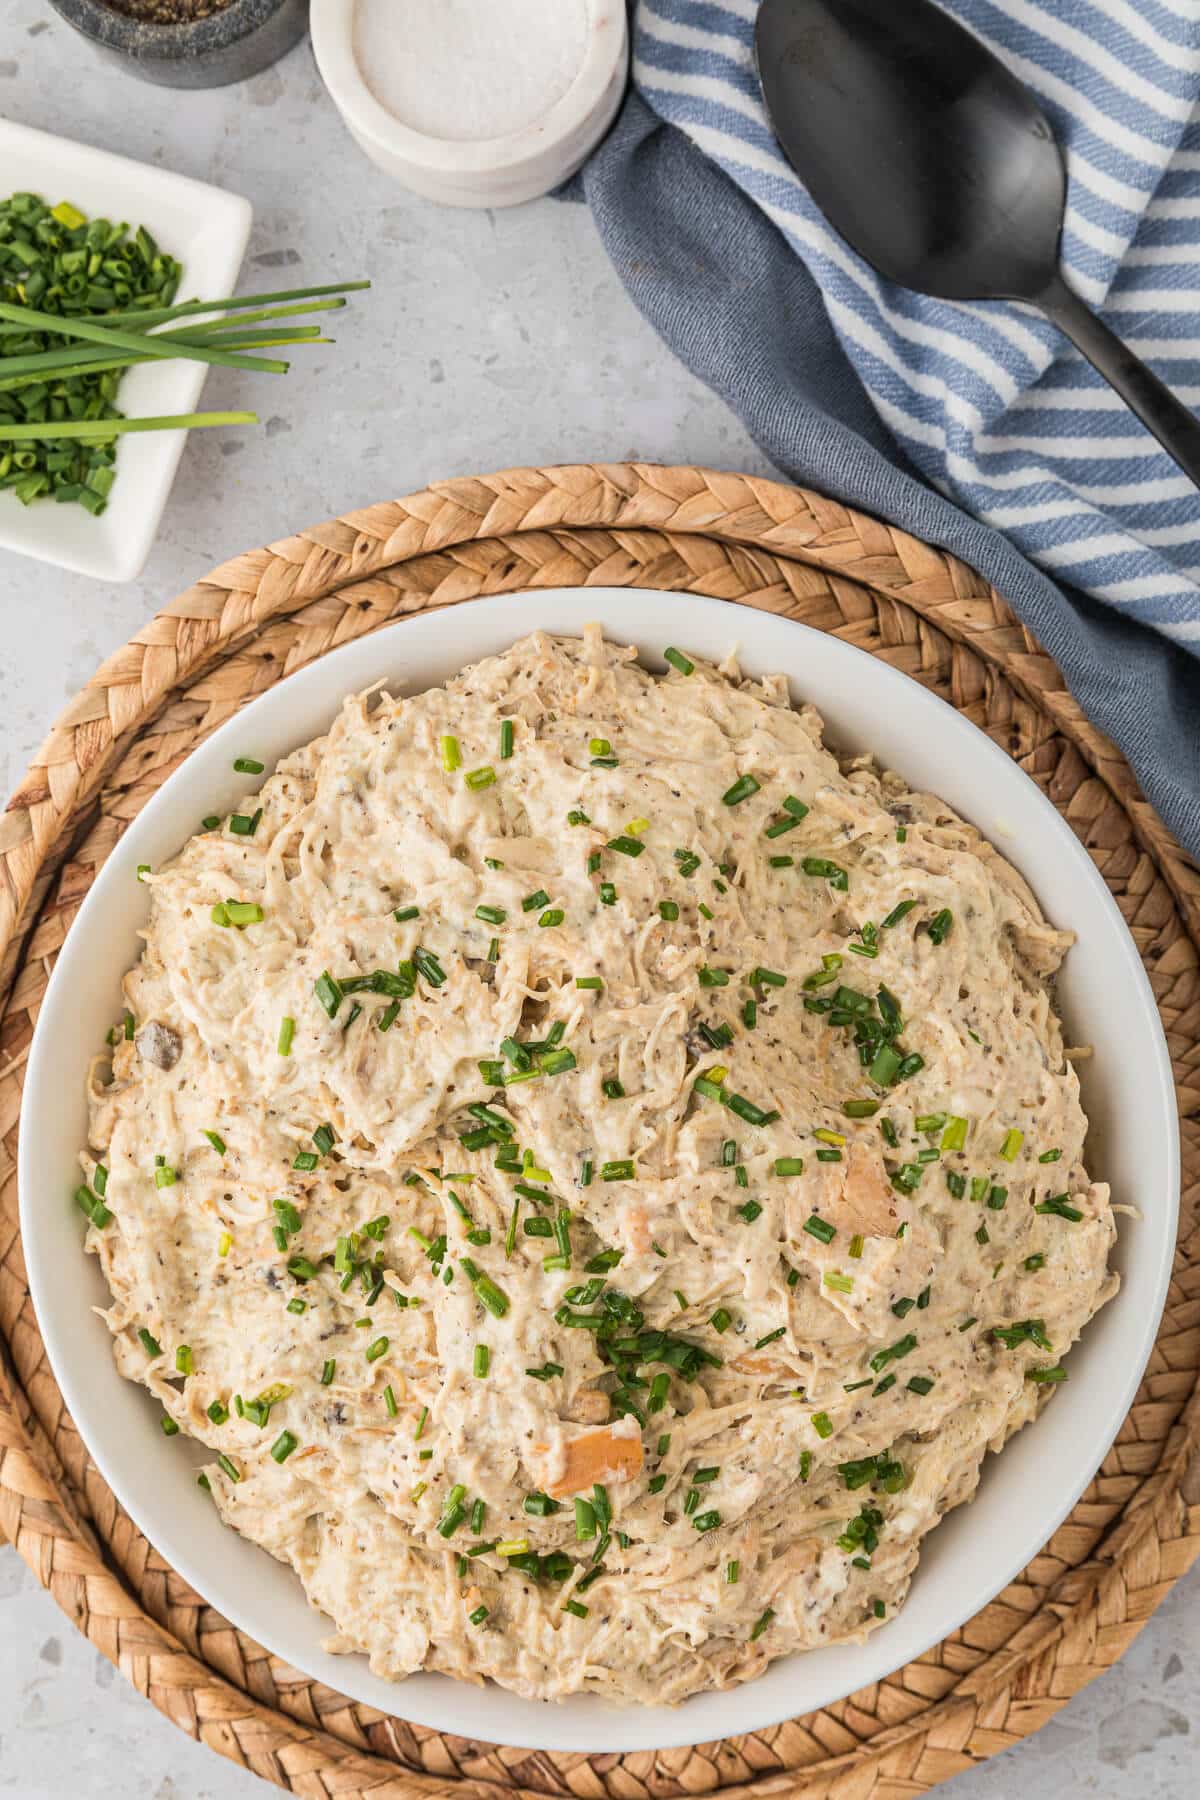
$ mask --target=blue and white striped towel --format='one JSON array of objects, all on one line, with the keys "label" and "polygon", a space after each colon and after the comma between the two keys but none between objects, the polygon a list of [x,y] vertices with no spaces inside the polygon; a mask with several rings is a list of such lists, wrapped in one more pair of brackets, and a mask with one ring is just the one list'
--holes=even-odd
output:
[{"label": "blue and white striped towel", "polygon": [[[955,550],[994,581],[1059,662],[1082,705],[1127,753],[1158,810],[1194,853],[1200,840],[1200,495],[1116,396],[1050,324],[1017,304],[960,304],[921,297],[880,279],[833,233],[780,153],[766,120],[752,59],[757,0],[639,0],[634,9],[634,87],[617,127],[583,172],[582,188],[629,293],[686,362],[729,400],[779,468]],[[1190,405],[1200,400],[1200,0],[943,0],[1038,96],[1068,152],[1069,190],[1063,257],[1069,281]]]},{"label": "blue and white striped towel", "polygon": [[[678,126],[765,211],[818,279],[834,329],[884,422],[922,474],[978,517],[1000,527],[1040,566],[1200,650],[1200,495],[1089,365],[1031,310],[1014,305],[965,305],[921,297],[880,279],[830,228],[782,157],[765,117],[752,59],[756,0],[643,0],[638,12],[634,72],[641,91],[660,116]],[[1068,153],[1069,185],[1062,263],[1072,285],[1187,402],[1200,401],[1200,123],[1194,116],[1200,70],[1200,4],[1193,0],[945,0],[947,9],[987,42],[1041,101]]]}]

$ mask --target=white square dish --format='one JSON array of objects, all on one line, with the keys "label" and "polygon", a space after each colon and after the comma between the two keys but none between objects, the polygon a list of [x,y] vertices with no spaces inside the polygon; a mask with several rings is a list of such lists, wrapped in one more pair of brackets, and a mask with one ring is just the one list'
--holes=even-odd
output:
[{"label": "white square dish", "polygon": [[[1071,827],[1014,761],[966,718],[898,671],[831,635],[768,613],[677,593],[597,588],[530,592],[439,608],[342,646],[272,687],[201,744],[142,810],[103,867],[68,935],[42,1004],[28,1066],[18,1147],[22,1242],[43,1341],[70,1414],[106,1482],[157,1549],[200,1594],[270,1651],[356,1700],[431,1728],[534,1748],[576,1752],[654,1750],[745,1733],[828,1704],[922,1655],[979,1610],[1029,1563],[1071,1509],[1106,1453],[1131,1403],[1156,1336],[1175,1244],[1179,1180],[1178,1129],[1170,1062],[1151,987],[1115,901]],[[1029,880],[1051,921],[1077,932],[1056,990],[1070,1041],[1095,1050],[1079,1071],[1089,1122],[1089,1166],[1137,1216],[1122,1218],[1113,1261],[1123,1285],[1070,1352],[1070,1390],[986,1465],[973,1504],[957,1508],[927,1541],[907,1602],[866,1644],[842,1643],[778,1659],[753,1683],[693,1697],[677,1708],[613,1706],[593,1694],[554,1703],[523,1699],[490,1684],[476,1689],[432,1672],[393,1685],[371,1673],[363,1656],[334,1657],[325,1647],[329,1622],[309,1606],[291,1571],[224,1526],[194,1477],[208,1454],[185,1438],[164,1438],[151,1396],[116,1373],[108,1330],[92,1311],[109,1298],[97,1261],[82,1254],[83,1221],[71,1198],[88,1126],[84,1087],[89,1061],[121,1007],[121,977],[137,958],[150,900],[136,865],[158,866],[179,850],[205,813],[227,811],[246,791],[233,759],[251,753],[268,766],[327,728],[345,696],[384,681],[395,694],[417,694],[537,628],[576,634],[592,619],[657,670],[665,643],[718,661],[734,646],[748,674],[784,673],[794,702],[816,703],[839,750],[869,750],[918,788],[936,792],[994,841]]]},{"label": "white square dish", "polygon": [[[4,189],[36,192],[52,205],[67,199],[84,213],[144,226],[183,266],[179,298],[227,295],[234,289],[249,237],[253,211],[247,199],[189,178],[0,119],[0,167],[6,171]],[[106,511],[96,519],[80,507],[42,499],[24,507],[10,490],[0,491],[0,547],[109,581],[128,581],[139,575],[154,539],[184,445],[185,431],[130,435],[121,440],[116,475]],[[179,415],[196,410],[208,367],[180,360],[133,367],[120,385],[120,407],[129,416]]]}]

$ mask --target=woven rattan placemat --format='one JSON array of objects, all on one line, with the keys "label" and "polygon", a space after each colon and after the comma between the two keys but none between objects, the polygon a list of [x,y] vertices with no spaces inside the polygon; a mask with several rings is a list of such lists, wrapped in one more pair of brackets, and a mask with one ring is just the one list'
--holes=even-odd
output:
[{"label": "woven rattan placemat", "polygon": [[[174,601],[99,670],[63,714],[0,821],[0,1133],[0,1528],[80,1630],[185,1731],[286,1789],[319,1800],[454,1794],[465,1800],[539,1794],[591,1800],[664,1800],[711,1791],[883,1800],[916,1794],[1028,1734],[1120,1653],[1200,1549],[1200,1148],[1196,1120],[1200,1099],[1200,877],[1141,797],[1126,762],[1080,713],[1051,661],[980,578],[949,555],[813,493],[729,473],[619,464],[524,470],[450,482],[357,512],[227,562]],[[949,700],[1010,753],[1052,799],[1088,848],[1128,922],[1152,982],[1170,1044],[1184,1125],[1183,1211],[1176,1264],[1162,1327],[1139,1395],[1097,1478],[1044,1551],[998,1599],[924,1658],[832,1707],[751,1736],[657,1754],[553,1755],[445,1736],[366,1709],[279,1662],[213,1612],[149,1547],[92,1467],[51,1375],[28,1296],[17,1224],[16,1145],[25,1057],[54,956],[97,869],[147,798],[206,733],[277,679],[340,643],[427,608],[524,588],[593,584],[688,590],[799,618],[881,657]]]}]

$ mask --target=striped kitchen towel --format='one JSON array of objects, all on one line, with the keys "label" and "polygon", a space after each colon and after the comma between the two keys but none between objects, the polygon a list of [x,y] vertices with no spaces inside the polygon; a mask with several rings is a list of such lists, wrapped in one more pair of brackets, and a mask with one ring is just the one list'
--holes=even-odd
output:
[{"label": "striped kitchen towel", "polygon": [[[583,173],[583,190],[632,297],[687,363],[728,399],[777,466],[954,549],[991,578],[1056,657],[1085,709],[1122,745],[1159,810],[1194,852],[1200,839],[1200,495],[1100,378],[1049,324],[1021,305],[930,300],[882,280],[830,229],[779,151],[765,117],[752,57],[757,0],[639,0],[634,13],[634,88],[617,128]],[[1200,0],[942,0],[1037,94],[1067,151],[1069,182],[1063,261],[1069,281],[1190,405],[1200,400]]]}]

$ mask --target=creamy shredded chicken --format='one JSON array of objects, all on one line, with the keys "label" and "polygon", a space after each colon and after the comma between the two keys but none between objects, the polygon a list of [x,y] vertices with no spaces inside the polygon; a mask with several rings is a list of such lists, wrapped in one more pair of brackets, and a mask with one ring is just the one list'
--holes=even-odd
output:
[{"label": "creamy shredded chicken", "polygon": [[1053,1004],[1053,977],[1067,946],[1015,871],[947,806],[861,758],[839,765],[811,705],[793,709],[783,679],[755,681],[681,657],[658,679],[590,627],[581,640],[537,634],[417,698],[350,698],[328,735],[289,755],[235,813],[149,877],[153,912],[113,1045],[93,1070],[83,1203],[114,1301],[106,1313],[120,1372],[148,1387],[176,1428],[212,1449],[204,1479],[224,1520],[295,1570],[344,1650],[389,1678],[430,1667],[541,1698],[591,1692],[659,1703],[749,1678],[780,1654],[864,1635],[902,1604],[924,1535],[975,1489],[981,1465],[1065,1378],[1060,1359],[1114,1288],[1110,1197],[1084,1168],[1085,1117]]}]

